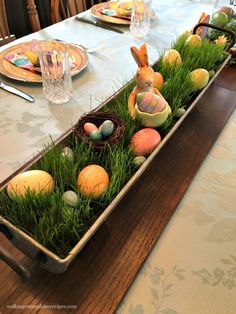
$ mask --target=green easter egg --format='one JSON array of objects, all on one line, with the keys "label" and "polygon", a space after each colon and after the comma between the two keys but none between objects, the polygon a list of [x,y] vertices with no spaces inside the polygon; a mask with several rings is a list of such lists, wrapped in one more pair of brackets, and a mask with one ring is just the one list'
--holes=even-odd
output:
[{"label": "green easter egg", "polygon": [[64,192],[62,196],[63,201],[71,206],[76,207],[78,205],[79,201],[77,194],[73,191],[69,190],[65,192]]},{"label": "green easter egg", "polygon": [[178,118],[179,118],[183,115],[185,115],[183,114],[187,111],[183,108],[178,108],[176,114],[174,115]]},{"label": "green easter egg", "polygon": [[94,130],[96,131],[91,132],[89,136],[92,141],[102,141],[102,134],[100,130]]},{"label": "green easter egg", "polygon": [[215,13],[214,13],[211,19],[210,23],[217,26],[225,26],[229,21],[228,15],[224,12],[217,12]]}]

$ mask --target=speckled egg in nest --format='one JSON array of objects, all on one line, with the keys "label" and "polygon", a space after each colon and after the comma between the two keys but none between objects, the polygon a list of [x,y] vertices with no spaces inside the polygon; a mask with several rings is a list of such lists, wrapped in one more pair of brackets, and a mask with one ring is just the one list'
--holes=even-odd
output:
[{"label": "speckled egg in nest", "polygon": [[[74,128],[74,132],[77,137],[91,145],[96,149],[100,149],[108,145],[113,145],[118,143],[123,136],[125,131],[125,125],[123,121],[119,116],[112,112],[100,112],[92,111],[82,116],[77,123]],[[91,134],[87,134],[85,130],[84,125],[89,123],[94,125],[98,128],[106,121],[113,121],[114,127],[112,134],[101,139],[95,140],[91,138]]]}]

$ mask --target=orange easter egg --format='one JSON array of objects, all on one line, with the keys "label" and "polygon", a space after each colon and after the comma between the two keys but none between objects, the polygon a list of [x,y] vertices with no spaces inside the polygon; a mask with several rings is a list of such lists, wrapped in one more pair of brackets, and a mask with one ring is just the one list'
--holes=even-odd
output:
[{"label": "orange easter egg", "polygon": [[7,187],[7,192],[10,197],[15,196],[24,196],[27,191],[29,191],[37,193],[41,193],[50,192],[53,190],[54,186],[54,181],[50,174],[44,171],[40,170],[31,170],[24,172],[17,175],[10,181]]},{"label": "orange easter egg", "polygon": [[99,198],[102,193],[105,192],[109,184],[109,177],[105,169],[99,165],[93,164],[89,165],[82,169],[78,176],[77,183],[77,185],[81,193],[85,196],[89,196],[95,199]]},{"label": "orange easter egg", "polygon": [[164,80],[162,74],[158,72],[154,72],[154,78],[153,83],[152,85],[159,90],[163,85],[164,84]]},{"label": "orange easter egg", "polygon": [[86,123],[85,123],[83,127],[84,130],[87,135],[90,135],[93,131],[97,131],[99,129],[92,123],[88,123],[90,122]]},{"label": "orange easter egg", "polygon": [[133,151],[136,156],[145,156],[149,154],[158,146],[161,141],[161,137],[159,133],[159,132],[152,128],[144,128],[135,133],[131,139],[131,147]]}]

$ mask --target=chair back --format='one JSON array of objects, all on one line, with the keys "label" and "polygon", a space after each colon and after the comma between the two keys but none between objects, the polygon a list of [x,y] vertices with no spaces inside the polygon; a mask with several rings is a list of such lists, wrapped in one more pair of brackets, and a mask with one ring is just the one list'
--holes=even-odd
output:
[{"label": "chair back", "polygon": [[91,8],[94,4],[106,1],[107,0],[51,0],[51,13],[52,23],[56,23],[64,19],[71,17]]},{"label": "chair back", "polygon": [[5,0],[0,0],[0,46],[2,46],[16,39],[15,36],[16,35],[10,34],[7,17],[5,5]]},{"label": "chair back", "polygon": [[38,14],[36,5],[34,0],[27,0],[27,6],[29,19],[32,31],[35,32],[41,30],[41,27]]},{"label": "chair back", "polygon": [[[107,0],[50,0],[50,8],[51,24],[53,24],[82,12],[92,7],[94,5],[105,1]],[[41,14],[40,10],[38,13],[39,8],[36,7],[36,1],[34,0],[27,0],[27,4],[29,20],[31,25],[32,31],[39,31],[41,28],[39,17],[40,13]]]}]

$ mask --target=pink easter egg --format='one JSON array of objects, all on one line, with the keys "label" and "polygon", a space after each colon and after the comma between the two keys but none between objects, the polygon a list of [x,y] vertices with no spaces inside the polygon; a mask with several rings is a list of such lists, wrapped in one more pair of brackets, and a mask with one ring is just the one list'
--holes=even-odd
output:
[{"label": "pink easter egg", "polygon": [[149,154],[158,146],[161,141],[161,137],[159,133],[159,132],[152,128],[144,128],[135,133],[131,139],[131,147],[133,151],[136,156],[145,156]]},{"label": "pink easter egg", "polygon": [[92,123],[88,123],[90,122],[86,123],[85,123],[83,127],[84,130],[87,135],[90,135],[93,131],[97,131],[99,129]]},{"label": "pink easter egg", "polygon": [[163,111],[163,110],[165,107],[165,100],[161,97],[151,92],[142,92],[137,95],[137,104],[140,111],[148,113],[154,113]]}]

